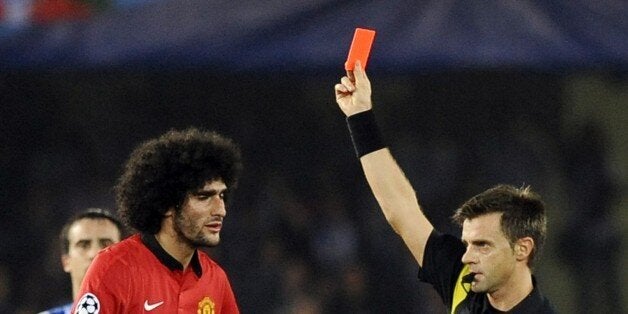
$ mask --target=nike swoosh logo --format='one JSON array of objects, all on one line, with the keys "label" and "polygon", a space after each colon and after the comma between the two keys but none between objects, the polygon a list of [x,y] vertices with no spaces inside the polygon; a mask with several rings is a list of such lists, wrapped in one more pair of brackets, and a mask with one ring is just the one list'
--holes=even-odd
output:
[{"label": "nike swoosh logo", "polygon": [[146,300],[144,304],[144,309],[147,311],[151,311],[158,307],[164,303],[164,301],[163,301],[156,303],[153,304],[149,304],[147,300]]}]

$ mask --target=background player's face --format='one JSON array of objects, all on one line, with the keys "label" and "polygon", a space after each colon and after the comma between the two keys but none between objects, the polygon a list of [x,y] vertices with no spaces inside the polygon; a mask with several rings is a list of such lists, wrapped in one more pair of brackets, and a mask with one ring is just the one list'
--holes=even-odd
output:
[{"label": "background player's face", "polygon": [[73,281],[81,282],[88,268],[96,254],[102,249],[112,244],[120,241],[121,236],[120,232],[115,224],[109,220],[104,218],[84,218],[74,222],[68,230],[68,234],[69,246],[68,253],[62,256],[62,262],[64,271],[70,274]]},{"label": "background player's face", "polygon": [[225,184],[221,179],[208,182],[199,190],[188,193],[180,210],[174,214],[174,228],[181,240],[189,244],[194,247],[205,246],[210,247],[218,245],[220,241],[220,234],[223,220],[226,215],[225,199],[225,195],[227,188]]},{"label": "background player's face", "polygon": [[473,292],[486,292],[491,293],[507,286],[508,280],[515,269],[516,259],[514,252],[508,240],[501,230],[501,213],[491,213],[463,221],[462,240],[467,247],[466,251],[462,258],[462,262],[469,265],[471,271],[477,273],[474,278],[471,288]]}]

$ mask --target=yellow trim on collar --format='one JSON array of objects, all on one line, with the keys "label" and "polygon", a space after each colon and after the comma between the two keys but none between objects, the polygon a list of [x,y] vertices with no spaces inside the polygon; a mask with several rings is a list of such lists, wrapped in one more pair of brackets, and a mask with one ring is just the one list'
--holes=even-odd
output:
[{"label": "yellow trim on collar", "polygon": [[465,265],[462,269],[456,281],[453,293],[451,310],[451,314],[454,314],[457,307],[467,296],[469,290],[470,292],[470,284],[464,284],[463,286],[462,280],[464,276],[470,273],[469,266]]}]

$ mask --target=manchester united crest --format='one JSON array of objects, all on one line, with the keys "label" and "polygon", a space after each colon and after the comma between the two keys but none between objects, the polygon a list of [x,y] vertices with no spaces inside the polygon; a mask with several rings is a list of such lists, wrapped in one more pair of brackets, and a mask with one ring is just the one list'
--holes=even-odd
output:
[{"label": "manchester united crest", "polygon": [[198,307],[197,314],[215,314],[215,304],[211,300],[209,297],[205,297],[199,302]]}]

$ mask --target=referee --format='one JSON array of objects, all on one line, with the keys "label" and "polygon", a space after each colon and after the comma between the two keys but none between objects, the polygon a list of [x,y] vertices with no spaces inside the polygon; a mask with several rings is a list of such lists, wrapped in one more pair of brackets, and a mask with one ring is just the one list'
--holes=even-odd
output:
[{"label": "referee", "polygon": [[419,265],[419,279],[432,284],[451,313],[555,313],[549,302],[541,293],[532,271],[546,237],[546,221],[544,203],[529,187],[517,188],[506,185],[499,185],[471,198],[456,211],[452,219],[462,226],[461,239],[437,231],[423,214],[414,190],[381,138],[372,109],[370,80],[357,61],[355,70],[346,74],[334,88],[337,103],[345,115],[356,152],[370,187],[387,220],[397,234],[401,237]]}]

